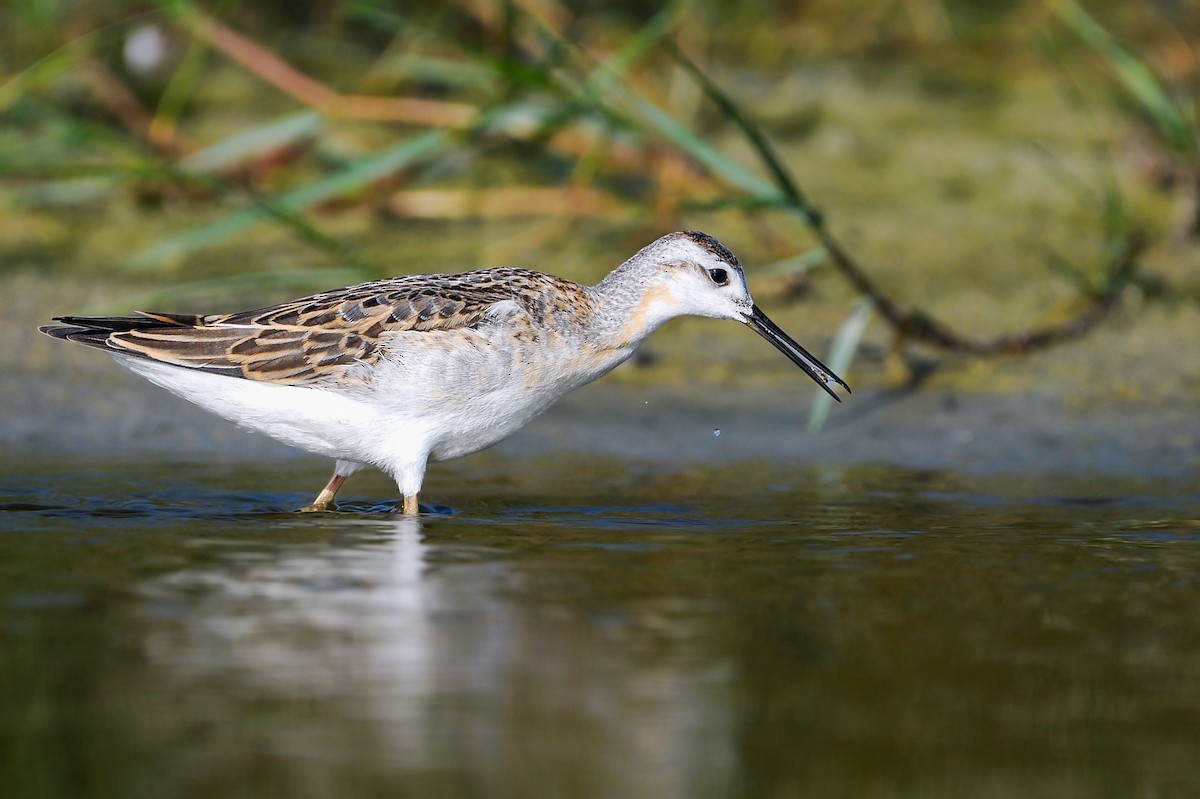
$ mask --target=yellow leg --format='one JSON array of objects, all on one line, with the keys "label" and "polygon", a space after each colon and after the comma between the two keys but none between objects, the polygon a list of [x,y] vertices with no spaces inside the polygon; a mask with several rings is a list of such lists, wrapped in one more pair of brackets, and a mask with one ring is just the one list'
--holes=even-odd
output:
[{"label": "yellow leg", "polygon": [[328,482],[311,505],[300,509],[300,512],[304,512],[323,511],[328,509],[341,486],[348,475],[339,474],[335,473]]},{"label": "yellow leg", "polygon": [[419,513],[418,497],[415,493],[411,495],[405,495],[403,502],[403,513],[406,515],[418,515]]}]

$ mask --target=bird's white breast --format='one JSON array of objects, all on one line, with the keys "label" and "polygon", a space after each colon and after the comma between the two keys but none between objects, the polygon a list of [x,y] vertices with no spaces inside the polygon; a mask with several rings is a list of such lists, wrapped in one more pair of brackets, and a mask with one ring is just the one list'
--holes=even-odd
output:
[{"label": "bird's white breast", "polygon": [[495,444],[521,428],[568,392],[606,373],[628,354],[590,355],[542,330],[535,341],[502,328],[494,333],[487,328],[437,336],[407,332],[395,334],[385,347],[385,355],[374,372],[370,388],[380,406],[389,408],[387,417],[397,420],[416,417],[426,426],[431,460],[444,460],[463,456]]}]

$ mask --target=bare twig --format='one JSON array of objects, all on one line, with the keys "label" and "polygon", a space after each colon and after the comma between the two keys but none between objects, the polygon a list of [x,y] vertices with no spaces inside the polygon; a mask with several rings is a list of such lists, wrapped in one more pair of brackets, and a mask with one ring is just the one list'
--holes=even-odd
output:
[{"label": "bare twig", "polygon": [[[392,122],[434,126],[457,130],[468,130],[480,120],[481,109],[470,104],[411,97],[388,97],[340,94],[319,81],[303,73],[257,42],[198,11],[190,10],[180,16],[180,20],[195,35],[270,84],[327,116],[350,120]],[[553,149],[577,156],[588,151],[594,146],[595,134],[585,131],[563,129],[555,131],[545,145]],[[646,159],[644,154],[619,145],[609,147],[609,160],[623,165],[644,168]],[[540,135],[541,128],[531,131],[510,131],[516,139]]]},{"label": "bare twig", "polygon": [[180,19],[192,33],[277,88],[328,116],[347,119],[396,122],[461,129],[469,125],[477,114],[477,108],[468,104],[411,97],[387,97],[340,94],[322,83],[304,74],[253,40],[198,11],[193,10],[181,15]]},{"label": "bare twig", "polygon": [[1088,305],[1074,316],[1060,323],[990,338],[981,338],[963,335],[920,309],[908,309],[882,291],[828,229],[820,211],[808,203],[799,186],[761,131],[748,120],[737,105],[669,39],[663,41],[669,54],[687,70],[708,95],[739,128],[772,176],[784,200],[784,205],[799,215],[825,249],[834,265],[855,289],[872,300],[876,310],[893,328],[897,336],[946,350],[981,355],[1025,353],[1082,336],[1111,313],[1119,304],[1122,289],[1135,278],[1138,257],[1146,244],[1143,234],[1135,231],[1127,235],[1108,270],[1109,278],[1103,290],[1088,298]]},{"label": "bare twig", "polygon": [[898,336],[947,350],[983,356],[1025,353],[1083,336],[1111,313],[1119,304],[1122,291],[1132,280],[1136,272],[1137,260],[1146,245],[1145,237],[1137,232],[1127,238],[1109,270],[1110,278],[1103,290],[1089,297],[1086,306],[1075,315],[1061,322],[1038,328],[986,338],[967,336],[959,333],[919,309],[906,309],[882,292],[823,225],[814,230],[834,265],[860,293],[872,299],[876,311],[891,325]]}]

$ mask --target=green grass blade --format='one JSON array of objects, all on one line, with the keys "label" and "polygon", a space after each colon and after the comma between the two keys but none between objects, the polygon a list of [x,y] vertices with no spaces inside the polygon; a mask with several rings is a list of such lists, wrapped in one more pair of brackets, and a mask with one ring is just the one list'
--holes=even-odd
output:
[{"label": "green grass blade", "polygon": [[[858,349],[862,336],[874,310],[874,303],[870,298],[864,297],[855,306],[840,327],[833,341],[826,364],[836,374],[843,375],[847,372]],[[833,398],[823,390],[819,389],[815,392],[815,396],[808,423],[808,429],[814,433],[822,429],[832,406]]]},{"label": "green grass blade", "polygon": [[380,153],[356,160],[342,171],[247,209],[238,211],[207,225],[165,239],[135,255],[125,265],[135,271],[145,271],[173,261],[191,252],[217,243],[249,229],[266,220],[274,218],[290,225],[312,241],[315,230],[298,216],[300,212],[320,203],[357,190],[388,176],[403,168],[430,157],[443,148],[449,135],[442,131],[431,131],[406,140]]},{"label": "green grass blade", "polygon": [[1145,62],[1123,47],[1115,38],[1081,7],[1072,0],[1061,0],[1055,7],[1055,11],[1080,39],[1104,59],[1121,84],[1149,117],[1165,140],[1178,151],[1190,154],[1200,148],[1199,134],[1194,120],[1189,120],[1185,112],[1170,95],[1154,72]]},{"label": "green grass blade", "polygon": [[788,171],[778,159],[765,135],[758,126],[754,125],[728,95],[723,91],[690,59],[683,53],[673,41],[667,40],[665,44],[668,53],[675,59],[728,118],[741,130],[768,168],[781,192],[799,205],[806,205],[801,192]]},{"label": "green grass blade", "polygon": [[76,68],[79,58],[78,53],[70,48],[60,48],[20,71],[8,76],[0,76],[0,113],[4,113],[30,90],[56,81]]},{"label": "green grass blade", "polygon": [[688,198],[681,198],[678,203],[679,207],[691,211],[698,211],[711,212],[728,210],[745,211],[755,211],[779,208],[794,209],[794,203],[781,195],[775,195],[770,197],[750,196],[724,197],[707,200],[700,200]]},{"label": "green grass blade", "polygon": [[791,276],[803,274],[828,263],[829,257],[828,251],[822,247],[818,247],[796,256],[791,257],[759,266],[754,269],[755,276],[771,277],[776,276]]},{"label": "green grass blade", "polygon": [[639,128],[615,110],[606,100],[606,96],[622,86],[622,77],[672,30],[680,16],[679,11],[685,4],[673,4],[648,20],[621,48],[600,64],[560,32],[536,15],[525,12],[528,19],[563,52],[569,53],[588,70],[582,81],[568,82],[556,70],[538,63],[522,62],[518,64],[507,60],[496,61],[496,67],[510,82],[521,85],[525,90],[548,90],[559,96],[559,104],[552,109],[543,109],[539,132],[544,135],[564,126],[584,113],[592,113],[616,128],[639,132]]},{"label": "green grass blade", "polygon": [[322,116],[314,111],[304,111],[286,116],[255,127],[240,130],[224,139],[191,154],[181,160],[179,166],[186,170],[198,172],[214,172],[254,157],[316,135],[321,126]]},{"label": "green grass blade", "polygon": [[652,18],[628,39],[624,45],[589,76],[586,85],[587,91],[596,98],[601,98],[620,82],[628,71],[640,61],[674,29],[682,16],[681,12],[686,4],[673,4]]},{"label": "green grass blade", "polygon": [[739,106],[670,40],[666,40],[667,51],[684,69],[700,87],[706,95],[742,132],[774,179],[777,190],[766,192],[762,191],[754,192],[762,196],[781,196],[789,200],[788,204],[813,224],[819,224],[820,218],[816,210],[810,206],[789,171],[775,153],[766,136],[741,110]]},{"label": "green grass blade", "polygon": [[[180,283],[161,290],[146,293],[123,299],[121,305],[98,309],[96,313],[126,313],[133,309],[152,311],[213,312],[212,303],[244,301],[247,296],[256,296],[268,301],[274,295],[302,296],[338,286],[351,285],[369,280],[374,276],[373,272],[352,268],[333,269],[311,269],[247,273],[238,275]],[[201,303],[207,306],[207,311],[196,306]]]},{"label": "green grass blade", "polygon": [[705,141],[692,131],[653,103],[632,91],[625,89],[626,100],[652,130],[691,157],[715,175],[765,202],[778,203],[780,194],[770,183]]},{"label": "green grass blade", "polygon": [[664,138],[715,175],[746,192],[763,205],[781,205],[780,195],[769,183],[706,141],[668,113],[620,80],[628,69],[660,42],[672,48],[668,36],[680,19],[687,4],[680,4],[668,8],[654,17],[618,52],[593,71],[586,84],[586,99],[598,103],[605,95],[615,93],[627,104],[633,107],[639,117],[659,138]]},{"label": "green grass blade", "polygon": [[27,208],[46,208],[80,206],[99,201],[119,184],[116,179],[108,177],[81,177],[72,179],[40,181],[18,190],[15,197],[20,205]]},{"label": "green grass blade", "polygon": [[621,80],[630,67],[652,50],[655,44],[669,42],[668,35],[680,19],[687,4],[683,3],[667,8],[654,17],[620,50],[599,66],[575,45],[534,15],[529,15],[530,20],[544,33],[592,69],[575,96],[580,104],[619,124],[627,125],[626,117],[615,113],[606,101],[607,95],[617,95],[618,100],[632,109],[640,124],[634,124],[636,129],[667,141],[700,164],[712,174],[749,194],[761,205],[792,205],[770,183],[708,143],[702,138]]}]

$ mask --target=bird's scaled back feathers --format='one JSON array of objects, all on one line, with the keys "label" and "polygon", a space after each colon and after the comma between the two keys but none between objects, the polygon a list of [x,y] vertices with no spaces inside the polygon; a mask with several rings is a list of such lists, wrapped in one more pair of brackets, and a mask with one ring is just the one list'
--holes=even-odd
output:
[{"label": "bird's scaled back feathers", "polygon": [[529,270],[503,267],[451,275],[423,275],[392,278],[324,292],[271,307],[229,314],[199,316],[141,312],[139,317],[57,317],[64,324],[43,326],[40,330],[50,336],[125,355],[213,373],[278,384],[304,386],[333,385],[363,379],[364,368],[374,366],[381,355],[381,342],[389,333],[466,331],[521,315],[535,327],[557,327],[566,319],[589,315],[592,311],[585,289],[571,281]]}]

